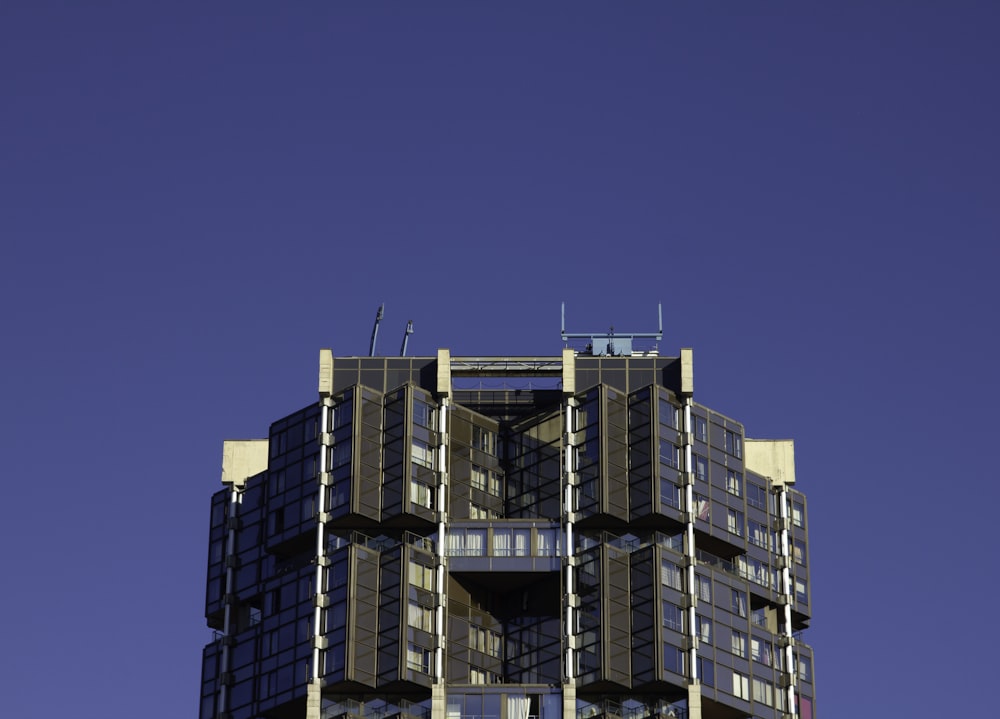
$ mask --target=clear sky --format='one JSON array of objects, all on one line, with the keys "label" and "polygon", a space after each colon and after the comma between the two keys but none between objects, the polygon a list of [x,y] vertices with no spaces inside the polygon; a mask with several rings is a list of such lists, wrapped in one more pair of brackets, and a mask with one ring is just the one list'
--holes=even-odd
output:
[{"label": "clear sky", "polygon": [[375,309],[386,302],[379,349],[395,354],[408,318],[415,323],[409,354],[557,354],[561,300],[570,331],[652,330],[663,302],[666,354],[694,347],[696,400],[744,422],[749,436],[796,439],[798,485],[809,497],[817,692],[820,718],[987,716],[998,665],[998,467],[985,450],[996,445],[1000,164],[1000,5],[993,2],[450,2],[344,3],[3,1],[0,5],[0,454],[3,578],[0,596],[0,693],[3,716],[174,719],[197,712],[201,647],[212,638],[202,619],[210,495],[219,487],[222,439],[265,436],[269,423],[315,400],[318,348],[365,355]]}]

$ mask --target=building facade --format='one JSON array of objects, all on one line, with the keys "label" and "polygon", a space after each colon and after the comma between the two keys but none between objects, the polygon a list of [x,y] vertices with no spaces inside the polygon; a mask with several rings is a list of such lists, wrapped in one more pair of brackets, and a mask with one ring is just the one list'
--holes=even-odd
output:
[{"label": "building facade", "polygon": [[747,439],[742,424],[695,402],[691,350],[670,358],[653,352],[601,357],[589,350],[545,357],[452,357],[446,349],[431,357],[334,357],[328,349],[320,352],[319,401],[271,425],[268,439],[225,442],[222,489],[212,497],[206,617],[215,639],[204,648],[200,718],[477,719],[815,718],[812,649],[800,639],[810,617],[806,498],[796,490],[792,442]]}]

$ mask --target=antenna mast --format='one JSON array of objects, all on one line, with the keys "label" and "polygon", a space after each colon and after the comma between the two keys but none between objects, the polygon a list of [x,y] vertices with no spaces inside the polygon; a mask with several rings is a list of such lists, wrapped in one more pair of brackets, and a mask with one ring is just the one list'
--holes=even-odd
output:
[{"label": "antenna mast", "polygon": [[400,351],[400,356],[402,357],[406,355],[407,344],[409,336],[413,333],[413,321],[409,320],[406,328],[404,334]]},{"label": "antenna mast", "polygon": [[383,318],[384,310],[384,302],[378,308],[370,343],[369,357],[374,357],[379,325]]}]

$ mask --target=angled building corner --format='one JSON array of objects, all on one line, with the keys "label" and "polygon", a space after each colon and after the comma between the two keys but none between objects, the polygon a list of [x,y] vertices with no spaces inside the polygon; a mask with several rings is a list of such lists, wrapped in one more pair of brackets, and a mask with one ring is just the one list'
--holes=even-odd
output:
[{"label": "angled building corner", "polygon": [[212,498],[205,616],[214,638],[203,650],[200,719],[389,719],[639,719],[669,717],[700,719],[816,717],[812,650],[801,638],[811,619],[806,501],[796,484],[792,441],[747,439],[742,424],[694,401],[693,351],[683,348],[676,357],[635,351],[631,343],[614,337],[603,346],[620,354],[568,349],[555,356],[459,357],[444,349],[429,357],[334,357],[330,349],[319,352],[318,401],[271,424],[267,439],[224,442],[222,487]]}]

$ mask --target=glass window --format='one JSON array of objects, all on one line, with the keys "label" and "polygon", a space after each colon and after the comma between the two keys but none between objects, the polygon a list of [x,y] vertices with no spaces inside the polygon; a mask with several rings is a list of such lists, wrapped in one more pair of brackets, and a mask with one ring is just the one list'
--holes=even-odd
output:
[{"label": "glass window", "polygon": [[772,666],[772,647],[771,643],[755,636],[751,638],[751,656],[753,660],[767,666]]},{"label": "glass window", "polygon": [[421,440],[414,438],[412,442],[411,456],[413,463],[428,468],[433,469],[433,450],[427,443]]},{"label": "glass window", "polygon": [[664,669],[675,674],[684,675],[684,654],[680,648],[665,643],[664,648]]},{"label": "glass window", "polygon": [[469,519],[495,519],[499,517],[499,514],[495,511],[478,504],[470,502],[469,507]]},{"label": "glass window", "polygon": [[756,558],[752,557],[746,557],[746,570],[744,576],[751,581],[763,587],[768,587],[770,579],[769,574],[769,569],[767,564]]},{"label": "glass window", "polygon": [[470,625],[470,632],[469,636],[470,648],[485,654],[495,657],[500,657],[502,653],[502,636],[498,633],[488,629],[474,625]]},{"label": "glass window", "polygon": [[410,500],[412,504],[430,509],[433,509],[434,488],[415,480],[411,480],[410,485]]},{"label": "glass window", "polygon": [[430,633],[434,633],[434,610],[429,607],[425,607],[415,602],[410,601],[408,607],[408,622],[409,626]]},{"label": "glass window", "polygon": [[795,578],[795,595],[797,601],[803,604],[808,604],[808,598],[807,585],[804,579]]},{"label": "glass window", "polygon": [[767,510],[767,495],[766,491],[763,487],[749,481],[746,483],[747,495],[747,501],[749,505],[762,510]]},{"label": "glass window", "polygon": [[664,505],[679,509],[681,500],[681,488],[664,478],[661,482],[661,500]]},{"label": "glass window", "polygon": [[434,591],[435,586],[434,577],[434,569],[412,561],[409,564],[409,580],[410,584],[424,589],[430,591]]},{"label": "glass window", "polygon": [[792,501],[792,520],[794,525],[800,527],[804,527],[804,506],[802,502]]},{"label": "glass window", "polygon": [[731,653],[742,658],[746,658],[747,644],[745,634],[736,630],[732,630],[731,637]]},{"label": "glass window", "polygon": [[430,650],[411,643],[407,647],[407,668],[412,671],[430,674],[431,654]]},{"label": "glass window", "polygon": [[447,556],[485,556],[485,529],[453,529],[447,535]]},{"label": "glass window", "polygon": [[558,556],[559,550],[559,530],[553,529],[537,529],[538,556]]},{"label": "glass window", "polygon": [[681,462],[681,451],[679,447],[670,442],[664,441],[660,441],[660,461],[664,464],[675,469],[679,469]]},{"label": "glass window", "polygon": [[469,680],[471,684],[490,684],[499,683],[501,680],[499,676],[492,672],[470,665],[469,673],[470,671]]},{"label": "glass window", "polygon": [[708,522],[710,519],[710,510],[711,506],[709,500],[704,496],[697,494],[695,496],[695,507],[697,514],[697,519]]},{"label": "glass window", "polygon": [[680,591],[682,587],[682,573],[680,567],[672,561],[664,560],[662,564],[661,581],[664,585]]},{"label": "glass window", "polygon": [[708,477],[708,462],[706,458],[697,454],[692,454],[693,464],[693,471],[697,479],[703,481],[707,481]]},{"label": "glass window", "polygon": [[696,615],[697,623],[697,630],[698,636],[701,642],[707,644],[712,644],[712,620],[700,615]]},{"label": "glass window", "polygon": [[742,512],[729,508],[727,510],[727,528],[730,533],[735,535],[742,536],[743,532],[744,516]]},{"label": "glass window", "polygon": [[413,403],[413,424],[433,429],[432,419],[433,420],[431,408],[429,404],[419,399],[414,398]]},{"label": "glass window", "polygon": [[331,428],[338,429],[351,423],[353,418],[353,392],[348,391],[345,395],[344,400],[331,409]]},{"label": "glass window", "polygon": [[811,659],[806,656],[799,655],[796,662],[798,675],[801,680],[807,682],[811,682],[812,678]]},{"label": "glass window", "polygon": [[471,465],[470,482],[473,488],[486,492],[494,496],[501,497],[500,481],[496,472],[484,468],[477,465]]},{"label": "glass window", "polygon": [[749,686],[748,677],[734,671],[732,677],[732,692],[734,696],[745,700],[749,700]]},{"label": "glass window", "polygon": [[681,408],[664,399],[659,399],[659,423],[675,429],[680,429],[680,416]]},{"label": "glass window", "polygon": [[344,442],[338,443],[329,449],[329,455],[328,459],[331,469],[346,465],[350,462],[351,454],[351,447],[350,442]]},{"label": "glass window", "polygon": [[742,458],[742,439],[741,434],[727,430],[725,432],[725,452],[738,458]]},{"label": "glass window", "polygon": [[748,536],[751,543],[759,547],[766,549],[770,549],[769,544],[769,539],[770,533],[767,527],[750,519],[748,522]]},{"label": "glass window", "polygon": [[711,602],[711,579],[696,573],[696,585],[699,601]]},{"label": "glass window", "polygon": [[696,415],[692,415],[693,433],[696,439],[702,442],[707,442],[707,420],[704,418]]},{"label": "glass window", "polygon": [[496,434],[482,427],[473,425],[472,430],[472,444],[474,448],[492,455],[496,455]]},{"label": "glass window", "polygon": [[699,657],[697,659],[698,674],[703,684],[714,687],[714,664],[711,660]]},{"label": "glass window", "polygon": [[664,616],[663,621],[665,627],[679,632],[683,632],[683,614],[680,607],[670,602],[663,602],[663,612]]},{"label": "glass window", "polygon": [[805,543],[800,540],[793,540],[793,553],[795,563],[805,566],[806,562],[806,552]]},{"label": "glass window", "polygon": [[753,701],[765,704],[769,706],[773,706],[773,688],[771,684],[759,678],[753,678]]},{"label": "glass window", "polygon": [[726,484],[728,492],[736,496],[742,496],[743,490],[743,478],[742,473],[731,470],[727,470],[727,475]]},{"label": "glass window", "polygon": [[745,592],[736,589],[732,589],[731,606],[731,611],[741,617],[747,617],[747,597]]}]

